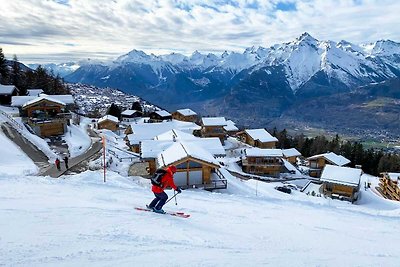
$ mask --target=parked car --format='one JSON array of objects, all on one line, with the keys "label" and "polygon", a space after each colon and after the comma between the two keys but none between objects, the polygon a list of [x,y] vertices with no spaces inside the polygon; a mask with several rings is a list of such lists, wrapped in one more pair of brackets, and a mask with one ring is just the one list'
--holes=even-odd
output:
[{"label": "parked car", "polygon": [[276,190],[289,194],[291,193],[291,189],[287,187],[283,186],[279,186],[275,187]]}]

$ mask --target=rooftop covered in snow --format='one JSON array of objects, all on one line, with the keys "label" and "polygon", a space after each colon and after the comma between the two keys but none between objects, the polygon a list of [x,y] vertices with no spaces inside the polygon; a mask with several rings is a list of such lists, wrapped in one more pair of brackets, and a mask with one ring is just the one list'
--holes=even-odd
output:
[{"label": "rooftop covered in snow", "polygon": [[38,96],[43,93],[44,93],[43,89],[28,89],[27,91],[27,95],[30,96]]},{"label": "rooftop covered in snow", "polygon": [[226,126],[227,124],[227,123],[224,117],[204,117],[206,118],[202,118],[202,125],[205,126]]},{"label": "rooftop covered in snow", "polygon": [[155,113],[162,117],[167,117],[172,115],[168,112],[164,110],[158,110],[160,111],[155,111]]},{"label": "rooftop covered in snow", "polygon": [[10,95],[12,94],[14,90],[19,90],[13,85],[4,85],[0,84],[0,95]]},{"label": "rooftop covered in snow", "polygon": [[22,108],[26,108],[26,107],[39,102],[45,100],[56,103],[60,105],[65,106],[66,104],[62,101],[52,97],[53,96],[44,95],[44,94],[38,97],[35,97],[32,99],[26,102],[22,105]]},{"label": "rooftop covered in snow", "polygon": [[290,149],[283,149],[282,151],[284,156],[286,157],[290,157],[301,156],[301,154],[297,149],[293,148],[288,148]]},{"label": "rooftop covered in snow", "polygon": [[157,160],[158,166],[167,166],[189,157],[191,157],[214,165],[219,167],[219,163],[212,154],[203,148],[193,143],[188,143],[184,141],[180,142],[175,142],[168,148],[163,152],[159,154]]},{"label": "rooftop covered in snow", "polygon": [[200,126],[190,122],[184,122],[176,120],[171,120],[173,121],[169,121],[157,123],[134,123],[130,124],[133,134],[128,135],[129,142],[132,144],[137,144],[141,141],[146,140],[150,140],[161,134],[165,133],[173,129],[182,131],[183,132],[191,134],[195,130],[200,129]]},{"label": "rooftop covered in snow", "polygon": [[322,172],[320,180],[324,182],[327,182],[339,184],[351,186],[358,186],[360,182],[360,179],[362,174],[362,170],[353,168],[337,166],[333,165],[326,165]]},{"label": "rooftop covered in snow", "polygon": [[344,157],[340,155],[338,155],[333,152],[328,152],[330,153],[327,153],[316,155],[313,156],[308,158],[308,160],[312,160],[317,159],[322,157],[332,164],[339,166],[343,166],[349,164],[351,161]]},{"label": "rooftop covered in snow", "polygon": [[245,132],[254,140],[259,140],[259,141],[264,143],[267,142],[278,142],[278,140],[277,138],[272,136],[269,132],[264,129],[246,129]]},{"label": "rooftop covered in snow", "polygon": [[101,123],[105,121],[111,121],[117,123],[119,123],[119,119],[116,117],[112,115],[106,115],[98,119],[98,123]]},{"label": "rooftop covered in snow", "polygon": [[[142,158],[156,158],[160,153],[164,151],[175,143],[177,143],[171,140],[145,140],[141,141],[141,145],[140,149]],[[197,138],[191,140],[187,139],[183,140],[177,140],[177,142],[183,141],[187,144],[193,144],[203,148],[203,149],[208,151],[210,153],[215,156],[225,156],[226,153],[219,139],[220,138]]]},{"label": "rooftop covered in snow", "polygon": [[141,113],[140,111],[134,110],[126,110],[122,112],[121,115],[124,116],[131,116],[137,113]]},{"label": "rooftop covered in snow", "polygon": [[230,132],[228,131],[234,132],[239,130],[236,126],[234,122],[231,120],[227,120],[226,123],[228,125],[224,126],[225,131],[227,131]]},{"label": "rooftop covered in snow", "polygon": [[[67,105],[72,104],[74,104],[74,100],[72,95],[52,95],[40,94],[39,97],[50,97],[52,99],[56,101],[61,102]],[[33,100],[33,99],[38,98],[38,96],[14,96],[12,97],[11,106],[17,107],[21,107],[26,103]]]},{"label": "rooftop covered in snow", "polygon": [[179,109],[175,112],[177,112],[184,116],[194,116],[198,114],[192,110],[188,108],[184,109]]},{"label": "rooftop covered in snow", "polygon": [[245,148],[244,151],[245,155],[249,157],[282,157],[283,155],[282,150],[280,149],[270,149],[252,148]]}]

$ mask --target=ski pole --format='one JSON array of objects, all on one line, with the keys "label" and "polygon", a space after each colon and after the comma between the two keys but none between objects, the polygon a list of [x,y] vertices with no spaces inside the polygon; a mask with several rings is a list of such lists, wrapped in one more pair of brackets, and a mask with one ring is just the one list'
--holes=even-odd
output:
[{"label": "ski pole", "polygon": [[[177,205],[177,198],[175,194],[175,205]],[[175,190],[174,191],[175,193]]]},{"label": "ski pole", "polygon": [[166,205],[170,200],[171,200],[178,194],[180,193],[175,193],[172,197],[165,202]]}]

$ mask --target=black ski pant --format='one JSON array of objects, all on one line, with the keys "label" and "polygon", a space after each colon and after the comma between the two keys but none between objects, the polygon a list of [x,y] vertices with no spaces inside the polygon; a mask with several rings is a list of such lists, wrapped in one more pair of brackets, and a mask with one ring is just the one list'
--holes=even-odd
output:
[{"label": "black ski pant", "polygon": [[154,193],[155,197],[153,201],[151,202],[149,206],[150,208],[154,208],[158,210],[160,210],[163,206],[167,200],[168,199],[168,195],[164,192],[160,193]]}]

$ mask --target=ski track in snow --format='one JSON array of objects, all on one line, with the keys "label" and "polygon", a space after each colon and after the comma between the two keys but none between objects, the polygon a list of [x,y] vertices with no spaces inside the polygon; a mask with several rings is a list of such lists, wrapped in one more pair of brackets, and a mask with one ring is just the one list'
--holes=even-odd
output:
[{"label": "ski track in snow", "polygon": [[[400,205],[384,200],[377,202],[372,192],[361,192],[365,205],[355,205],[335,200],[305,196],[295,191],[293,195],[287,195],[274,190],[271,184],[259,183],[256,197],[254,181],[243,182],[231,178],[229,182],[232,187],[225,193],[212,193],[196,190],[186,190],[178,196],[176,206],[173,200],[166,205],[165,210],[186,212],[192,216],[186,219],[133,210],[135,206],[142,207],[153,199],[149,185],[140,178],[126,178],[110,172],[104,185],[101,172],[86,172],[57,180],[39,177],[0,177],[0,265],[11,266],[211,266],[337,266],[338,258],[348,266],[397,266],[400,258],[399,247],[400,235],[396,235],[399,231]],[[370,208],[367,203],[374,203],[378,207]]]}]

